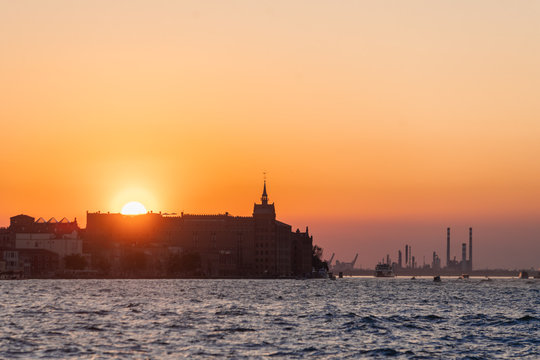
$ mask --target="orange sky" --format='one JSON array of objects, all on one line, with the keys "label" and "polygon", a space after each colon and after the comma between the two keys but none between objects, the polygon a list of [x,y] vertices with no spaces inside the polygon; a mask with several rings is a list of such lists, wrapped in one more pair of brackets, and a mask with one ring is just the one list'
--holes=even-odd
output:
[{"label": "orange sky", "polygon": [[85,211],[119,211],[127,201],[138,200],[149,209],[173,212],[250,214],[260,195],[263,171],[268,171],[269,195],[276,203],[279,219],[298,227],[310,226],[316,242],[343,260],[358,251],[360,264],[371,266],[388,252],[393,256],[407,241],[429,258],[432,250],[443,251],[446,226],[456,226],[456,233],[473,225],[480,245],[477,264],[492,267],[540,266],[540,223],[540,100],[540,3],[497,1],[345,1],[337,3],[330,1],[20,1],[0,1],[0,109],[1,129],[0,224],[6,226],[10,216],[23,212],[37,217],[76,217],[85,225]]}]

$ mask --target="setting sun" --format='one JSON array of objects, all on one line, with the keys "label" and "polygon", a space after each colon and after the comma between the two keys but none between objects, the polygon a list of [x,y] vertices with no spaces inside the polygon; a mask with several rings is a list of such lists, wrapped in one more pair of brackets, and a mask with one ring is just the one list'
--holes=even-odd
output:
[{"label": "setting sun", "polygon": [[139,202],[135,201],[133,201],[124,205],[121,211],[121,214],[126,215],[135,215],[146,214],[147,212],[146,207],[145,209],[144,205]]}]

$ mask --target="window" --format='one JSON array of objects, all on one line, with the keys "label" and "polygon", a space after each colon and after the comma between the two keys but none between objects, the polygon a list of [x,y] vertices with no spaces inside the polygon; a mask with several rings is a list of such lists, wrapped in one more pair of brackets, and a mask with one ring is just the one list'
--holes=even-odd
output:
[{"label": "window", "polygon": [[217,233],[213,232],[211,234],[211,244],[213,248],[216,248],[216,234]]}]

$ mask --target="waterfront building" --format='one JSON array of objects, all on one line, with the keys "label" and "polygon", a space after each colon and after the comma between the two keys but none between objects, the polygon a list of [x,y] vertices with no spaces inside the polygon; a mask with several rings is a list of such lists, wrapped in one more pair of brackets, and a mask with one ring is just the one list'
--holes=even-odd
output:
[{"label": "waterfront building", "polygon": [[56,237],[56,234],[48,233],[17,233],[15,236],[15,249],[42,249],[50,251],[56,254],[62,259],[66,256],[78,254],[78,255],[82,255],[82,240],[77,233],[65,234],[60,237]]},{"label": "waterfront building", "polygon": [[9,228],[0,228],[0,249],[9,249],[14,247],[14,237]]},{"label": "waterfront building", "polygon": [[1,260],[3,260],[5,264],[4,266],[4,270],[7,271],[17,271],[22,269],[19,265],[19,253],[16,251],[11,250],[7,249],[3,249],[1,250],[0,250],[2,255]]},{"label": "waterfront building", "polygon": [[40,217],[36,222],[34,218],[26,215],[18,215],[10,218],[10,230],[12,238],[14,239],[13,243],[15,250],[26,249],[40,249],[47,250],[58,255],[61,260],[66,256],[71,255],[82,255],[82,240],[79,234],[80,232],[76,219],[72,222],[65,217],[58,222],[54,217],[46,221]]},{"label": "waterfront building", "polygon": [[5,271],[20,271],[26,276],[40,276],[50,275],[62,267],[65,256],[77,254],[82,256],[82,240],[79,234],[80,230],[76,220],[70,222],[66,217],[59,221],[54,218],[45,221],[42,217],[37,220],[31,216],[20,214],[10,218],[10,227],[0,229],[0,257],[5,263]]},{"label": "waterfront building", "polygon": [[[292,226],[276,219],[275,204],[269,202],[265,181],[260,203],[254,204],[252,216],[233,216],[228,213],[211,215],[184,214],[173,216],[151,212],[141,215],[127,215],[97,212],[93,213],[87,212],[87,225],[84,246],[85,252],[90,252],[95,259],[107,258],[113,268],[119,268],[126,249],[143,249],[154,248],[167,249],[171,252],[192,253],[200,256],[200,269],[201,275],[212,277],[282,277],[306,275],[311,274],[312,238],[307,227],[305,233],[298,230],[292,232]],[[146,250],[147,255],[151,254]]]}]

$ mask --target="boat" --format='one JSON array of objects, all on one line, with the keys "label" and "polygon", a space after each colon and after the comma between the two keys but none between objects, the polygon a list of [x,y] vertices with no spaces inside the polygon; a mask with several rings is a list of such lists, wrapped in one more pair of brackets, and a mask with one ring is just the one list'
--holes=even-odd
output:
[{"label": "boat", "polygon": [[325,268],[323,267],[318,270],[318,271],[313,268],[312,273],[312,278],[329,278],[329,274]]},{"label": "boat", "polygon": [[439,276],[435,276],[433,281],[436,282],[441,282],[441,277]]},{"label": "boat", "polygon": [[469,274],[460,274],[462,275],[458,278],[461,279],[469,279],[470,275],[469,277]]},{"label": "boat", "polygon": [[522,279],[528,279],[529,277],[529,275],[527,271],[521,271],[519,274],[519,278]]},{"label": "boat", "polygon": [[394,277],[396,276],[390,264],[377,264],[375,270],[375,277]]}]

